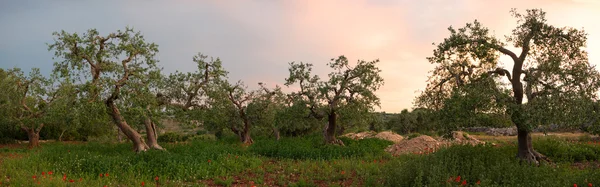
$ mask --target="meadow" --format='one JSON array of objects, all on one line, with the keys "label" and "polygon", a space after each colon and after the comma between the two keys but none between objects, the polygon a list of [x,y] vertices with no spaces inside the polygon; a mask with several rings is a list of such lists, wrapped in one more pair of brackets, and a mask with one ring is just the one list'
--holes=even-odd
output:
[{"label": "meadow", "polygon": [[600,144],[587,136],[569,140],[554,136],[534,137],[534,148],[551,159],[553,163],[545,163],[538,166],[519,161],[515,156],[517,150],[514,139],[482,145],[456,145],[427,154],[413,154],[393,156],[383,150],[392,142],[376,139],[353,140],[346,138],[341,138],[347,146],[325,145],[321,136],[287,137],[277,141],[272,139],[257,137],[254,144],[248,145],[240,143],[237,137],[226,137],[218,140],[210,139],[198,139],[175,143],[162,143],[167,151],[152,150],[139,153],[132,152],[130,143],[70,142],[53,142],[43,143],[41,148],[29,149],[19,146],[3,146],[0,150],[0,186],[587,186],[600,185],[600,173],[598,159],[600,159]]}]

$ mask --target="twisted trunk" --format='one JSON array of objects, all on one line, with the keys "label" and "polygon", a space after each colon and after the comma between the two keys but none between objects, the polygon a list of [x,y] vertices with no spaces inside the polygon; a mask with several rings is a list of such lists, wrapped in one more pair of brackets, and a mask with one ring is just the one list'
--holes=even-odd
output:
[{"label": "twisted trunk", "polygon": [[525,47],[521,57],[517,58],[515,55],[511,55],[515,63],[512,73],[513,76],[510,80],[513,90],[513,96],[516,104],[517,110],[513,111],[514,113],[511,117],[512,122],[517,126],[518,132],[518,149],[517,158],[530,163],[539,164],[540,161],[544,161],[551,162],[548,158],[534,150],[532,144],[531,136],[529,131],[524,126],[522,117],[523,107],[522,107],[524,91],[523,85],[521,81],[521,75],[523,72],[522,68],[524,59],[527,53],[528,47]]},{"label": "twisted trunk", "polygon": [[146,130],[147,138],[147,144],[149,147],[150,148],[160,150],[166,150],[160,146],[157,141],[157,137],[156,126],[149,117],[145,117],[147,118],[144,121],[145,126]]},{"label": "twisted trunk", "polygon": [[29,142],[28,148],[35,148],[40,146],[39,143],[39,138],[40,138],[39,134],[44,125],[43,122],[37,129],[26,127],[25,125],[21,124],[21,129],[25,131],[27,133]]},{"label": "twisted trunk", "polygon": [[250,135],[250,129],[251,125],[249,120],[246,117],[244,120],[244,128],[242,133],[241,134],[242,136],[240,137],[243,143],[246,144],[253,144],[253,141]]},{"label": "twisted trunk", "polygon": [[336,134],[337,118],[337,113],[335,112],[330,112],[332,113],[328,114],[328,125],[325,131],[325,143],[329,144],[342,145],[343,147],[344,143],[342,141],[336,138]]},{"label": "twisted trunk", "polygon": [[106,105],[108,109],[109,113],[117,127],[125,134],[128,139],[132,141],[133,145],[133,150],[136,152],[145,151],[149,148],[139,133],[129,126],[122,116],[119,110],[112,100],[110,99],[106,101]]}]

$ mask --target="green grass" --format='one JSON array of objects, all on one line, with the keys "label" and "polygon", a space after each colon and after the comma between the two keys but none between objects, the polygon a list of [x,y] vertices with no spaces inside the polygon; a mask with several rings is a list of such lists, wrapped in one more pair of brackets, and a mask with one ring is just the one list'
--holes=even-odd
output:
[{"label": "green grass", "polygon": [[[360,140],[342,139],[347,147],[324,145],[321,136],[310,136],[301,138],[284,138],[278,141],[258,137],[252,146],[242,146],[235,137],[229,137],[224,140],[195,140],[187,143],[173,144],[162,144],[168,151],[150,151],[138,154],[131,152],[131,144],[102,144],[96,143],[74,144],[50,143],[44,144],[42,148],[34,150],[7,148],[0,148],[0,185],[21,186],[31,186],[39,183],[44,186],[140,186],[142,182],[151,186],[155,186],[157,175],[161,186],[200,186],[209,185],[232,186],[246,185],[311,186],[459,186],[460,182],[445,182],[451,177],[461,176],[461,181],[466,180],[467,184],[473,186],[476,181],[481,181],[481,186],[571,186],[575,183],[585,187],[589,182],[600,186],[600,170],[592,168],[586,169],[578,169],[571,167],[572,161],[597,161],[600,157],[600,146],[595,144],[567,142],[550,138],[534,140],[536,149],[555,161],[555,165],[533,166],[519,162],[515,157],[516,147],[509,145],[499,147],[485,146],[455,146],[427,155],[405,155],[394,158],[382,150],[391,143],[383,140],[369,139]],[[61,180],[65,174],[68,181]],[[49,175],[47,171],[52,171],[54,175]],[[108,177],[99,175],[109,173]]]}]

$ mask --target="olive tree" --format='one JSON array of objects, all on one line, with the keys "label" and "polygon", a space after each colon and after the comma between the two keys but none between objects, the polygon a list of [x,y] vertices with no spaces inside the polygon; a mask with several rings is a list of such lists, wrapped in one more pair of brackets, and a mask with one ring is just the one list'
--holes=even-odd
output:
[{"label": "olive tree", "polygon": [[[510,12],[517,20],[517,25],[507,37],[505,42],[495,37],[489,30],[476,20],[459,29],[449,28],[450,36],[436,46],[432,56],[427,59],[436,66],[429,78],[426,90],[415,100],[418,106],[439,110],[449,104],[444,102],[450,97],[462,97],[471,98],[462,101],[471,103],[462,108],[462,111],[474,111],[486,113],[505,113],[518,129],[518,157],[529,162],[538,163],[546,158],[532,147],[530,131],[538,125],[558,124],[565,125],[579,125],[590,107],[586,102],[594,99],[597,92],[599,76],[597,71],[589,62],[585,51],[587,35],[583,30],[567,27],[558,27],[548,24],[543,11],[538,9],[528,10],[523,15],[514,9]],[[510,58],[511,69],[505,69],[498,58],[503,54]],[[510,45],[518,50],[509,49]]]},{"label": "olive tree", "polygon": [[383,78],[379,75],[381,71],[376,65],[380,60],[369,61],[359,60],[354,67],[351,67],[347,58],[341,55],[336,59],[332,59],[328,64],[333,70],[328,76],[330,80],[322,80],[316,75],[311,75],[312,68],[312,64],[291,62],[289,70],[290,74],[286,81],[286,86],[299,84],[300,90],[291,94],[305,101],[305,107],[309,108],[311,115],[319,120],[327,117],[328,124],[324,131],[325,143],[343,145],[343,142],[336,138],[336,132],[338,116],[340,111],[348,107],[353,107],[364,108],[372,110],[374,106],[379,105],[379,98],[374,94],[383,84]]},{"label": "olive tree", "polygon": [[169,75],[165,80],[164,86],[158,96],[162,104],[169,106],[172,110],[183,111],[183,112],[192,110],[205,108],[206,101],[208,98],[207,91],[208,87],[218,86],[215,81],[223,79],[228,74],[222,67],[222,61],[218,58],[215,59],[211,57],[209,61],[207,56],[200,53],[193,57],[193,61],[197,66],[197,70],[193,72],[188,72],[186,73],[177,71]]},{"label": "olive tree", "polygon": [[29,140],[29,147],[39,147],[40,132],[46,123],[53,121],[52,118],[61,118],[48,111],[58,110],[57,104],[64,101],[57,101],[62,98],[59,96],[63,95],[60,84],[55,84],[56,79],[48,78],[44,77],[37,68],[33,68],[27,76],[20,68],[14,68],[3,72],[0,78],[0,88],[2,91],[0,94],[0,106],[3,110],[3,116],[6,117],[5,122],[16,125],[22,130],[26,132]]},{"label": "olive tree", "polygon": [[[95,29],[91,29],[81,35],[77,33],[69,33],[65,31],[54,32],[54,43],[49,44],[49,50],[54,51],[56,57],[59,61],[55,62],[55,72],[64,77],[68,76],[78,79],[80,92],[86,97],[89,103],[103,103],[104,109],[109,115],[116,126],[132,141],[134,152],[144,151],[149,148],[139,133],[127,123],[121,112],[119,105],[127,102],[121,98],[134,98],[138,91],[145,89],[148,83],[155,80],[160,70],[157,66],[157,61],[154,57],[158,51],[158,45],[146,42],[142,34],[128,27],[124,31],[120,30],[103,36]],[[105,113],[99,112],[93,117],[102,118]]]}]

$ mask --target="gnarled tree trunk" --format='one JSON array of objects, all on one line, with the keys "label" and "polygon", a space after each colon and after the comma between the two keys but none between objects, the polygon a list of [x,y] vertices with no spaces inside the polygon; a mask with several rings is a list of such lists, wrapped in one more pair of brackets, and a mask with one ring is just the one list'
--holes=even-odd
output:
[{"label": "gnarled tree trunk", "polygon": [[156,125],[155,125],[149,117],[145,117],[147,118],[144,121],[145,126],[146,130],[147,138],[147,144],[149,147],[150,148],[160,150],[166,150],[160,146],[157,141]]},{"label": "gnarled tree trunk", "polygon": [[540,161],[544,161],[549,162],[551,161],[545,156],[541,154],[533,149],[531,135],[529,131],[523,130],[518,130],[518,149],[517,158],[519,158],[525,161],[536,164],[537,165]]},{"label": "gnarled tree trunk", "polygon": [[335,112],[331,112],[328,116],[328,125],[325,131],[325,143],[329,144],[342,145],[343,147],[344,143],[342,141],[336,138],[336,133],[337,117],[337,113]]},{"label": "gnarled tree trunk", "polygon": [[251,125],[249,120],[248,119],[244,117],[244,128],[242,133],[241,134],[241,139],[244,144],[253,144],[253,141],[250,135],[250,129]]},{"label": "gnarled tree trunk", "polygon": [[136,152],[145,151],[149,148],[148,146],[144,141],[140,134],[128,125],[126,121],[123,118],[118,108],[117,107],[111,99],[110,99],[106,101],[106,106],[108,107],[109,113],[113,119],[114,122],[121,131],[126,135],[128,139],[132,141],[133,145],[133,150]]},{"label": "gnarled tree trunk", "polygon": [[28,148],[35,148],[40,146],[39,142],[39,138],[40,138],[39,134],[44,125],[43,123],[36,129],[27,127],[23,124],[21,124],[21,129],[25,131],[27,133],[29,142]]}]

